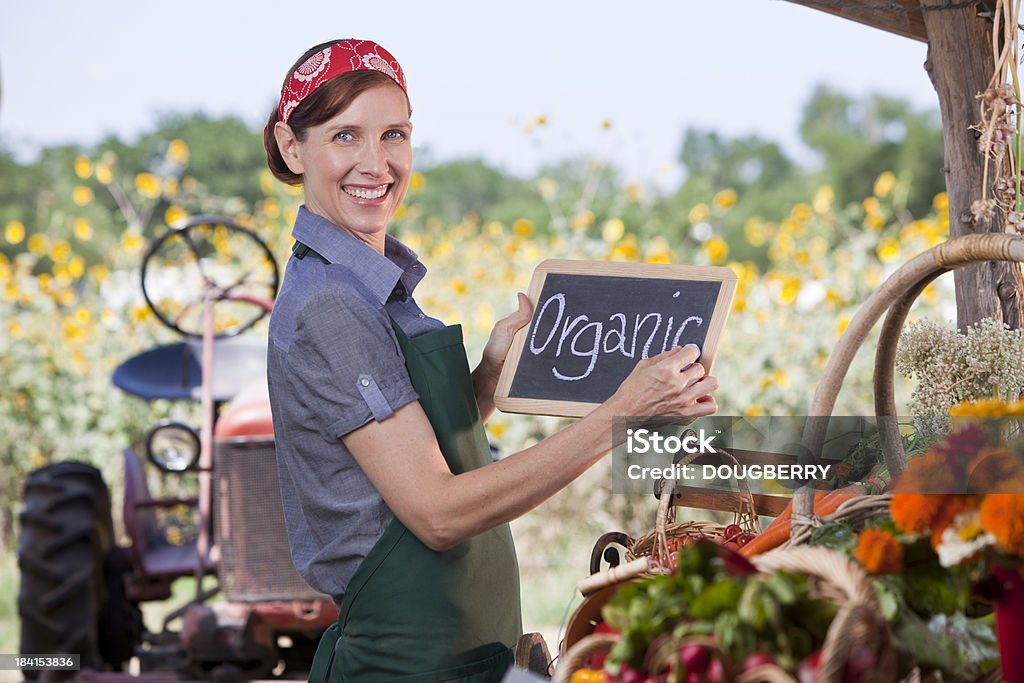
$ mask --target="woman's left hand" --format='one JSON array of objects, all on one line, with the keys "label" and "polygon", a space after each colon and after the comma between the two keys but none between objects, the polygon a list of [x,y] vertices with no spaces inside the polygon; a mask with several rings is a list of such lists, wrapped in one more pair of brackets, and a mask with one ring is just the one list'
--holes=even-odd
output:
[{"label": "woman's left hand", "polygon": [[485,421],[494,409],[493,397],[507,355],[515,334],[532,320],[533,305],[524,293],[517,293],[519,305],[518,309],[495,324],[483,351],[481,362],[472,373],[474,389],[480,413]]},{"label": "woman's left hand", "polygon": [[483,351],[481,362],[477,370],[495,382],[498,380],[511,344],[515,335],[521,328],[529,323],[532,317],[533,305],[524,293],[518,292],[518,309],[495,324]]}]

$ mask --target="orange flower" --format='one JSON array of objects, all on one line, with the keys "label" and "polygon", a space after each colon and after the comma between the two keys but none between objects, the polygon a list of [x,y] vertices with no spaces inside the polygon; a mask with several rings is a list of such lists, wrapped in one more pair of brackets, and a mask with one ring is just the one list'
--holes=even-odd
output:
[{"label": "orange flower", "polygon": [[980,509],[982,528],[995,537],[1000,548],[1014,555],[1024,557],[1024,495],[1006,494],[992,494],[985,496]]},{"label": "orange flower", "polygon": [[938,515],[946,496],[935,494],[905,493],[895,493],[890,504],[890,512],[895,525],[903,532],[909,534],[916,534],[921,533],[931,528],[932,522]]},{"label": "orange flower", "polygon": [[903,567],[903,548],[893,535],[880,529],[866,529],[859,537],[854,555],[871,575],[878,575],[899,573]]}]

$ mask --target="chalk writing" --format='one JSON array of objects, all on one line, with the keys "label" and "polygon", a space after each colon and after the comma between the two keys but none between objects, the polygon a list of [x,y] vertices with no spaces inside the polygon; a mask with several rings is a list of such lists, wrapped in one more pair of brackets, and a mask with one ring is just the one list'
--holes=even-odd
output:
[{"label": "chalk writing", "polygon": [[[677,317],[669,315],[662,334],[663,313],[634,314],[631,330],[627,314],[620,312],[611,313],[606,322],[592,319],[586,314],[566,315],[566,297],[564,292],[557,292],[544,299],[536,315],[529,337],[529,352],[535,356],[543,354],[558,336],[553,356],[556,361],[563,356],[566,340],[570,338],[567,351],[573,356],[589,358],[589,366],[578,375],[563,374],[557,366],[550,368],[554,378],[564,381],[576,381],[587,378],[595,370],[600,354],[620,354],[628,359],[641,360],[651,356],[651,347],[661,335],[660,349],[655,345],[655,355],[678,346],[681,338],[689,325],[702,326],[705,319],[697,314],[684,317],[673,333]],[[643,342],[638,359],[637,354],[638,340]],[[678,299],[680,292],[675,290],[671,298]],[[538,344],[538,336],[543,337],[543,342]]]},{"label": "chalk writing", "polygon": [[534,274],[530,295],[534,303],[534,315],[529,327],[518,334],[496,390],[496,402],[503,411],[579,416],[611,397],[639,361],[680,345],[694,344],[701,349],[701,363],[713,364],[721,329],[735,290],[735,274],[727,268],[546,260]]}]

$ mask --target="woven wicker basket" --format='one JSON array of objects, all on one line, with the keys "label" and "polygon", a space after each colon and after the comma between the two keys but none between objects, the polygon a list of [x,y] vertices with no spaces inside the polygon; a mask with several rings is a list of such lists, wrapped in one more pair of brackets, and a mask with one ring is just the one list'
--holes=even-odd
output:
[{"label": "woven wicker basket", "polygon": [[[670,482],[662,482],[659,495],[659,504],[653,531],[635,539],[619,532],[608,533],[599,540],[592,555],[592,575],[580,581],[578,587],[585,597],[605,587],[647,575],[674,572],[676,567],[676,553],[680,543],[698,540],[709,540],[717,542],[732,540],[726,537],[727,525],[715,522],[701,521],[677,522],[675,518],[676,507],[672,504],[673,488]],[[740,510],[734,511],[734,522],[745,532],[760,533],[761,529],[751,492],[745,481],[741,480],[737,483],[739,487]],[[604,571],[597,571],[594,560],[602,554],[605,540],[626,546],[625,563]],[[738,465],[736,459],[727,451],[719,449],[717,455],[732,465]],[[703,454],[692,454],[681,459],[678,463],[684,467]],[[574,641],[569,641],[564,647],[570,647]]]},{"label": "woven wicker basket", "polygon": [[[758,569],[765,572],[782,570],[803,574],[811,578],[813,594],[836,603],[838,611],[825,638],[819,671],[822,683],[842,680],[842,669],[848,652],[854,647],[871,653],[877,663],[865,682],[891,683],[896,680],[896,656],[889,626],[881,613],[876,594],[863,568],[845,556],[824,548],[805,546],[774,551],[753,560]],[[557,683],[568,683],[573,673],[584,666],[590,655],[611,649],[619,637],[608,633],[586,636],[571,647],[561,659],[553,679]],[[716,651],[729,680],[752,683],[757,681],[795,683],[794,679],[776,666],[765,665],[736,676],[734,663],[726,661],[720,651]],[[711,643],[699,641],[714,648]]]}]

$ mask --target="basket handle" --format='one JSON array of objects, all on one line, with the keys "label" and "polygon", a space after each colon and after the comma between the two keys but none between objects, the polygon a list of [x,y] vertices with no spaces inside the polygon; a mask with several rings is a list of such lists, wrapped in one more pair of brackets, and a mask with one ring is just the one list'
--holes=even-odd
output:
[{"label": "basket handle", "polygon": [[906,465],[906,459],[902,439],[896,419],[897,413],[895,402],[895,357],[901,332],[912,305],[928,285],[943,273],[937,272],[924,277],[901,297],[891,305],[884,321],[875,355],[874,376],[874,398],[875,412],[877,416],[895,418],[880,421],[880,434],[883,457],[890,475],[894,476],[902,472]]},{"label": "basket handle", "polygon": [[[596,572],[578,582],[577,588],[585,596],[612,584],[629,581],[652,571],[674,572],[676,568],[671,552],[667,531],[669,525],[674,521],[675,507],[672,503],[675,488],[669,480],[660,480],[656,485],[659,501],[655,525],[656,536],[654,557],[643,556],[603,571]],[[760,534],[760,522],[756,512],[753,496],[746,481],[741,479],[738,483],[740,490],[740,510],[736,512],[740,517],[749,519],[754,529]],[[738,466],[738,462],[732,454],[722,448],[716,448],[715,452],[726,461]],[[678,464],[684,466],[701,456],[707,454],[696,453],[687,455],[679,459]],[[601,543],[600,538],[595,550]]]},{"label": "basket handle", "polygon": [[876,680],[896,680],[896,657],[891,645],[891,630],[881,611],[876,591],[864,569],[851,559],[834,551],[816,546],[804,546],[777,550],[755,557],[752,561],[759,571],[772,572],[782,570],[802,574],[819,580],[818,590],[837,604],[839,610],[828,629],[822,649],[820,674],[823,681],[842,681],[844,663],[850,650],[856,646],[865,647],[880,656],[876,664]]},{"label": "basket handle", "polygon": [[[671,551],[667,535],[667,527],[674,521],[676,505],[672,504],[675,486],[667,480],[659,480],[655,489],[659,497],[659,504],[656,517],[656,529],[657,539],[655,557],[665,560],[668,570],[675,572],[675,567],[671,557]],[[740,478],[737,482],[739,488],[740,506],[736,513],[738,517],[750,520],[752,526],[757,533],[762,532],[753,496],[745,479]],[[714,452],[725,461],[739,467],[738,461],[730,452],[722,448],[714,448]],[[692,453],[678,459],[678,465],[685,466],[690,464],[707,453]]]},{"label": "basket handle", "polygon": [[[1015,235],[989,233],[966,235],[952,238],[916,256],[899,268],[868,297],[849,324],[829,357],[811,403],[809,415],[826,417],[831,415],[844,378],[857,351],[879,318],[891,307],[893,311],[885,325],[884,345],[880,343],[879,352],[876,356],[876,411],[890,415],[895,414],[892,367],[898,335],[912,303],[928,284],[941,274],[972,263],[990,261],[1024,261],[1024,239]],[[812,524],[814,490],[810,487],[802,487],[795,492],[791,531],[795,537],[802,528]],[[809,420],[803,443],[812,453],[818,452],[824,441],[826,424],[824,420]],[[890,449],[887,456],[895,467],[889,471],[896,475],[904,465],[902,454]],[[883,429],[883,436],[891,443],[894,439],[892,424],[888,434]],[[885,364],[885,369],[881,376],[877,375],[879,364]]]}]

